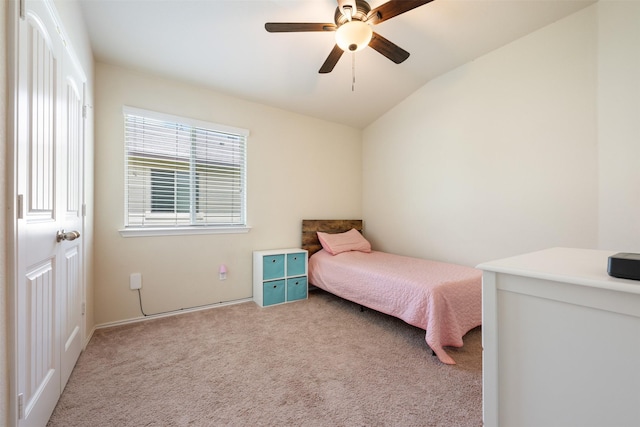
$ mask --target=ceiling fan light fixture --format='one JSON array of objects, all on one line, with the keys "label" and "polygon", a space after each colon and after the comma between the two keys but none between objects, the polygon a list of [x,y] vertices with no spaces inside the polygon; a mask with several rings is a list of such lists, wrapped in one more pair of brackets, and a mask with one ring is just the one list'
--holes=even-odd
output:
[{"label": "ceiling fan light fixture", "polygon": [[341,25],[336,31],[336,44],[344,51],[357,52],[367,47],[372,38],[373,31],[370,25],[362,21],[352,20]]}]

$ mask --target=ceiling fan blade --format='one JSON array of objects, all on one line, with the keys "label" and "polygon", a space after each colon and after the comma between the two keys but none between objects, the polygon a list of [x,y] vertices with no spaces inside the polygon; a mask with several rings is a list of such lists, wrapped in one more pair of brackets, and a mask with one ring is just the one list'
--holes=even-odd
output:
[{"label": "ceiling fan blade", "polygon": [[303,32],[326,31],[335,31],[337,27],[335,24],[329,23],[265,23],[265,29],[269,32]]},{"label": "ceiling fan blade", "polygon": [[343,54],[343,50],[336,44],[321,67],[318,73],[330,73],[333,69]]},{"label": "ceiling fan blade", "polygon": [[433,1],[434,0],[389,0],[389,1],[374,9],[368,14],[367,22],[371,23],[373,25],[377,24],[401,14]]},{"label": "ceiling fan blade", "polygon": [[383,37],[378,34],[374,32],[371,40],[369,46],[383,55],[395,63],[398,64],[402,62],[408,58],[410,54],[406,51]]}]

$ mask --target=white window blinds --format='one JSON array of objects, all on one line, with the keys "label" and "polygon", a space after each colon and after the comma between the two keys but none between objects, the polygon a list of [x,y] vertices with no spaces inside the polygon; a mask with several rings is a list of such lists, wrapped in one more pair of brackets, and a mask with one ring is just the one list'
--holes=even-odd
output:
[{"label": "white window blinds", "polygon": [[248,131],[129,107],[124,107],[125,135],[125,227],[131,228],[154,227],[180,227],[203,226],[215,227],[246,226],[246,146]]}]

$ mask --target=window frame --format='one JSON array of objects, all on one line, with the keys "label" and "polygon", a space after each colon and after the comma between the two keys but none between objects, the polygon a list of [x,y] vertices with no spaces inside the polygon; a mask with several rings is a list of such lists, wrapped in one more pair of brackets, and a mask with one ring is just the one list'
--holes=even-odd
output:
[{"label": "window frame", "polygon": [[[249,130],[214,123],[127,106],[123,106],[124,145],[124,171],[125,175],[124,190],[124,225],[118,232],[124,237],[161,236],[199,234],[213,234],[246,233],[252,228],[247,224],[247,141],[249,134]],[[127,176],[129,169],[128,147],[126,137],[127,124],[126,120],[129,115],[138,116],[154,120],[158,120],[177,125],[183,125],[215,132],[230,134],[245,137],[242,170],[241,224],[198,224],[160,225],[128,225],[128,218],[130,214],[127,200],[129,192]],[[150,212],[149,215],[163,215],[163,212]],[[197,212],[190,212],[183,215],[197,215]],[[180,213],[176,212],[169,215],[176,216]],[[149,173],[153,170],[149,167]]]}]

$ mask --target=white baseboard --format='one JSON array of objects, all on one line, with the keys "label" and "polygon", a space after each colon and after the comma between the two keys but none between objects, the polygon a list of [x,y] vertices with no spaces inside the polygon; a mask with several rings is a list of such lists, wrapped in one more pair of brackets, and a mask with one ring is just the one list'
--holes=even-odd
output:
[{"label": "white baseboard", "polygon": [[85,337],[85,340],[82,347],[82,351],[84,351],[89,343],[97,327],[95,325],[91,330],[89,334]]},{"label": "white baseboard", "polygon": [[174,316],[194,312],[225,306],[238,304],[253,301],[253,298],[245,298],[243,299],[217,303],[191,308],[180,309],[155,315],[150,315],[133,318],[96,325],[91,332],[89,339],[90,339],[94,332],[99,329],[109,328],[111,327],[137,323],[155,319]]}]

